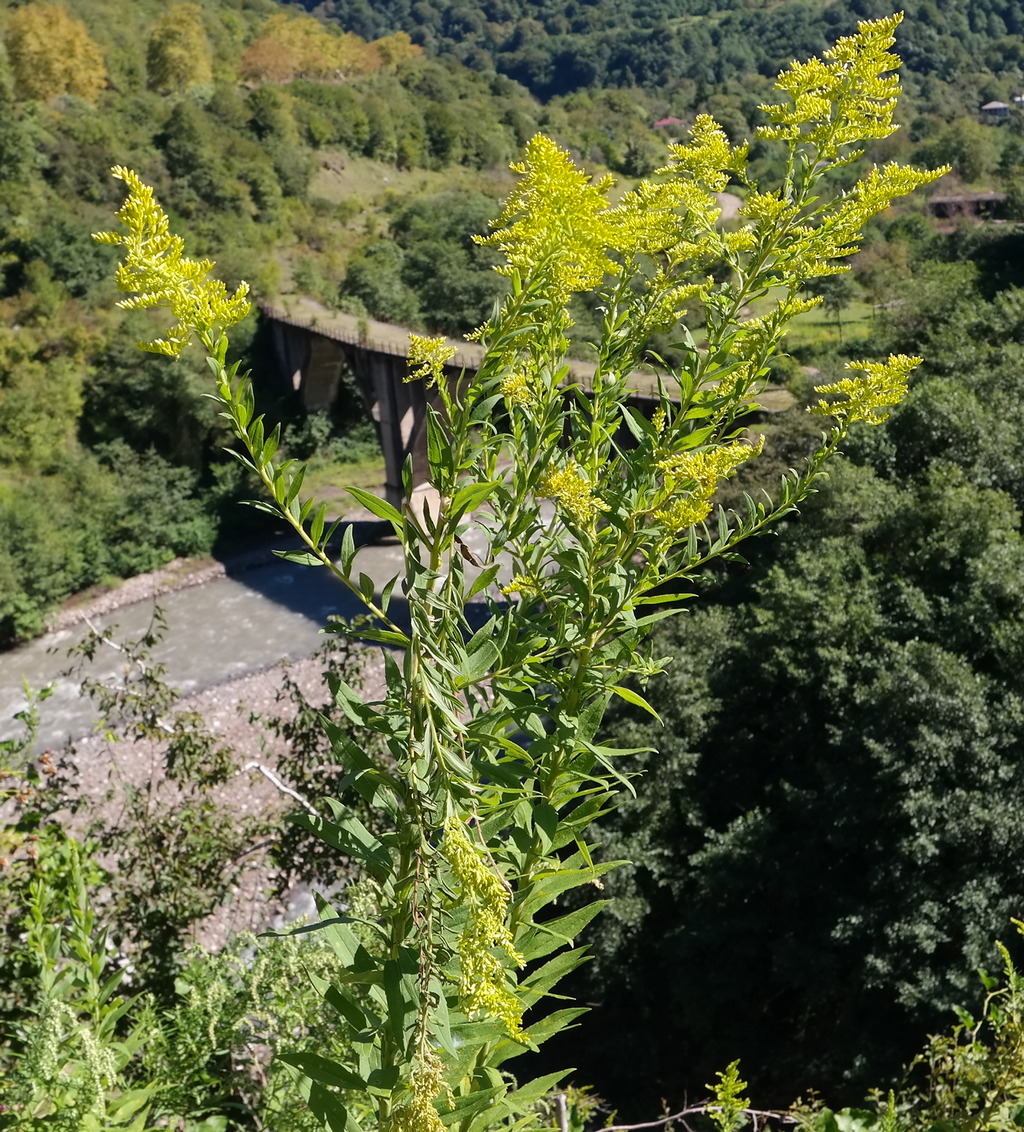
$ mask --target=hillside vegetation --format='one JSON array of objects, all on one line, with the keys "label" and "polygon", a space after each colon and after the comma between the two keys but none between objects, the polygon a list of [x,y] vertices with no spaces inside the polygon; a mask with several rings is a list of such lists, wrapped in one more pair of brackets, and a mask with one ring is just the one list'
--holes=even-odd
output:
[{"label": "hillside vegetation", "polygon": [[[497,69],[544,97],[602,85],[633,86],[669,91],[683,81],[716,85],[754,73],[773,78],[792,58],[819,53],[840,34],[849,34],[859,19],[887,16],[893,6],[882,0],[818,3],[808,0],[642,0],[486,0],[481,5],[456,0],[302,0],[309,9],[366,38],[405,30],[431,54],[452,57],[477,70]],[[1016,0],[908,0],[897,44],[914,94],[919,83],[962,84],[966,90],[972,81],[996,89],[1019,79],[1024,29],[1024,4]],[[986,92],[983,102],[998,95]]]}]

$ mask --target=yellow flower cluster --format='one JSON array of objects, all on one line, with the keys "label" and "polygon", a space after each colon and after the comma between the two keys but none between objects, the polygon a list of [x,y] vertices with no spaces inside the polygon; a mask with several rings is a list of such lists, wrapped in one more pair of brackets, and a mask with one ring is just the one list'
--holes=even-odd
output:
[{"label": "yellow flower cluster", "polygon": [[521,370],[517,369],[508,375],[500,382],[499,389],[507,404],[524,406],[533,402],[534,394],[526,374]]},{"label": "yellow flower cluster", "polygon": [[495,223],[496,231],[487,237],[475,237],[478,243],[497,246],[504,254],[508,263],[495,269],[501,274],[529,276],[542,269],[550,278],[550,299],[562,304],[573,294],[595,288],[607,273],[618,269],[605,252],[611,241],[610,209],[605,194],[613,181],[607,176],[597,183],[575,165],[569,154],[550,139],[538,133],[526,144],[523,162],[511,166],[521,177]]},{"label": "yellow flower cluster", "polygon": [[444,1077],[444,1065],[434,1050],[428,1049],[420,1057],[410,1080],[410,1100],[393,1111],[388,1126],[390,1132],[443,1132],[444,1126],[433,1102],[439,1096],[444,1096],[448,1108],[453,1107],[455,1102],[452,1092]]},{"label": "yellow flower cluster", "polygon": [[539,582],[535,579],[521,574],[516,574],[508,584],[502,587],[502,593],[506,595],[510,595],[518,592],[527,595],[541,593]]},{"label": "yellow flower cluster", "polygon": [[[748,320],[741,325],[732,342],[732,350],[738,356],[749,360],[763,357],[780,338],[789,322],[798,315],[814,308],[820,304],[821,297],[803,299],[787,294],[763,315]],[[732,374],[719,381],[719,392],[728,392],[743,380],[750,377],[749,368],[743,373],[743,367],[737,367]]]},{"label": "yellow flower cluster", "polygon": [[599,512],[609,510],[608,506],[594,494],[593,485],[585,478],[575,460],[571,458],[564,468],[552,468],[545,471],[538,480],[537,493],[540,497],[551,498],[581,526],[591,521]]},{"label": "yellow flower cluster", "polygon": [[458,886],[458,898],[467,908],[469,914],[458,945],[461,969],[459,995],[468,1016],[482,1015],[502,1021],[510,1038],[524,1040],[522,1025],[522,1005],[507,984],[504,965],[494,951],[502,951],[515,966],[522,966],[524,961],[517,951],[506,923],[509,893],[501,878],[469,840],[462,822],[455,818],[446,819],[441,851],[451,868]]},{"label": "yellow flower cluster", "polygon": [[228,327],[242,320],[249,312],[248,285],[243,282],[231,296],[222,281],[207,278],[214,265],[211,260],[193,260],[184,255],[184,242],[181,237],[170,234],[168,218],[156,202],[152,188],[144,184],[134,171],[116,165],[111,172],[129,187],[129,196],[117,215],[128,233],[100,232],[92,237],[100,243],[126,248],[125,260],[117,267],[116,281],[119,290],[140,293],[117,304],[124,309],[169,307],[176,321],[163,338],[137,343],[142,350],[178,357],[195,334],[215,337]]},{"label": "yellow flower cluster", "polygon": [[658,462],[670,495],[668,506],[654,512],[654,518],[671,534],[684,530],[705,519],[711,510],[713,496],[719,482],[743,462],[760,454],[765,440],[763,435],[755,446],[740,442],[713,448],[676,453]]},{"label": "yellow flower cluster", "polygon": [[845,368],[864,373],[863,378],[846,378],[814,388],[816,392],[844,397],[844,402],[828,402],[823,399],[808,410],[812,412],[852,422],[860,420],[872,425],[882,424],[888,417],[888,409],[900,403],[907,392],[909,375],[921,362],[922,358],[903,355],[891,355],[886,362],[848,362]]},{"label": "yellow flower cluster", "polygon": [[859,180],[850,194],[844,198],[836,211],[815,231],[816,240],[825,247],[814,249],[819,257],[838,257],[852,254],[858,250],[862,229],[869,220],[887,209],[894,198],[907,194],[949,172],[949,165],[933,170],[920,170],[890,162],[882,168],[875,167]]},{"label": "yellow flower cluster", "polygon": [[[635,189],[624,195],[619,204],[611,210],[609,217],[614,230],[614,246],[624,257],[629,258],[641,253],[652,255],[662,252],[671,252],[679,242],[681,231],[681,212],[685,205],[686,186],[680,181],[664,180],[659,182],[642,181]],[[717,215],[717,203],[710,197],[710,206]]]},{"label": "yellow flower cluster", "polygon": [[689,140],[684,144],[674,144],[670,146],[674,161],[667,171],[683,172],[688,175],[696,184],[709,193],[721,192],[727,187],[730,172],[742,173],[745,168],[748,146],[730,147],[727,136],[722,128],[710,115],[700,114],[695,118]]},{"label": "yellow flower cluster", "polygon": [[[889,51],[902,15],[897,14],[880,20],[859,22],[857,34],[842,38],[819,59],[815,57],[803,63],[795,62],[779,75],[775,88],[790,96],[791,102],[761,106],[774,125],[758,128],[759,136],[795,142],[803,140],[815,145],[820,160],[835,161],[843,147],[889,136],[896,128],[892,122],[893,111],[900,92],[900,84],[893,72],[899,65],[899,59]],[[847,155],[852,159],[859,151]]]},{"label": "yellow flower cluster", "polygon": [[428,385],[435,385],[442,382],[444,367],[455,356],[456,347],[448,343],[444,337],[426,337],[410,333],[407,360],[411,373],[406,377],[407,382],[422,378],[426,379]]}]

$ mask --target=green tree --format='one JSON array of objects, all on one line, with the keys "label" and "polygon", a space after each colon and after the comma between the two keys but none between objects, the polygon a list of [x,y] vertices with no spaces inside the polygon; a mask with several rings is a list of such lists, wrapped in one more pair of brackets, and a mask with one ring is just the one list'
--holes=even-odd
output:
[{"label": "green tree", "polygon": [[413,326],[419,325],[422,317],[416,295],[403,281],[404,251],[391,241],[379,240],[353,255],[348,264],[345,280],[341,286],[341,295],[359,299],[374,316],[398,325]]},{"label": "green tree", "polygon": [[869,1084],[891,1080],[950,1004],[974,998],[969,977],[1024,897],[1012,849],[1024,832],[1015,767],[1022,740],[1021,699],[1013,672],[1024,658],[1017,622],[1024,555],[1017,512],[1001,494],[979,492],[949,472],[904,490],[878,481],[865,469],[843,468],[738,604],[700,613],[686,629],[662,632],[656,648],[678,658],[651,695],[665,710],[665,733],[637,719],[611,727],[620,745],[660,745],[658,758],[646,758],[637,801],[626,803],[608,830],[604,853],[637,861],[632,873],[610,878],[619,926],[601,933],[597,971],[588,993],[602,1002],[603,1031],[630,1045],[648,1069],[639,1089],[609,1043],[576,1062],[611,1093],[641,1106],[694,1092],[726,1058],[739,1055],[761,1098],[780,1105],[808,1087],[854,1101]]}]

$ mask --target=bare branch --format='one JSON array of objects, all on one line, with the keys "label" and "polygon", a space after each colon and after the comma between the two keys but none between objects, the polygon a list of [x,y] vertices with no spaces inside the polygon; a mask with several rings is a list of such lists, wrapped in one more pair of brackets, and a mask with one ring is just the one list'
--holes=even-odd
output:
[{"label": "bare branch", "polygon": [[[704,1104],[690,1107],[655,1121],[626,1125],[616,1125],[603,1128],[599,1132],[636,1132],[636,1130],[661,1127],[689,1116],[702,1115],[721,1110],[719,1105]],[[778,1120],[786,1124],[794,1124],[798,1123],[797,1119],[789,1114],[757,1109],[742,1109],[743,1114],[755,1120],[759,1118]]]},{"label": "bare branch", "polygon": [[296,790],[286,784],[276,773],[257,761],[250,761],[244,765],[243,770],[256,770],[262,774],[279,790],[299,802],[309,813],[318,818],[323,817],[308,800]]},{"label": "bare branch", "polygon": [[559,1132],[569,1132],[568,1114],[567,1107],[567,1096],[565,1092],[557,1093],[554,1099],[556,1111]]}]

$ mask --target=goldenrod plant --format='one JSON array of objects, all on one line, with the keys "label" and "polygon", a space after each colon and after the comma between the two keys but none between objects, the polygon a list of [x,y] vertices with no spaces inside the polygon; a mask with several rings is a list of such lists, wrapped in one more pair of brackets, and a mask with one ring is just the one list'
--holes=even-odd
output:
[{"label": "goldenrod plant", "polygon": [[[832,419],[806,467],[783,478],[775,499],[747,499],[741,514],[714,508],[716,487],[761,449],[742,430],[792,318],[816,302],[801,295],[808,280],[846,270],[866,221],[941,173],[892,164],[872,169],[846,193],[828,188],[830,174],[860,156],[863,143],[893,133],[895,17],[865,23],[822,56],[784,71],[761,133],[787,150],[785,183],[771,188],[745,181],[746,146],[732,146],[715,120],[702,114],[664,168],[611,205],[609,178],[595,183],[552,140],[538,135],[527,144],[517,185],[486,242],[503,252],[510,293],[477,335],[487,351],[475,377],[450,381],[444,340],[413,337],[409,364],[437,393],[427,426],[432,504],[402,510],[354,486],[351,497],[390,525],[403,548],[404,572],[380,588],[361,570],[350,528],[342,526],[339,558],[329,551],[339,526],[326,524],[326,507],[302,496],[302,465],[275,462],[280,432],[266,432],[247,378],[227,362],[227,331],[248,309],[244,288],[232,295],[209,276],[212,264],[188,259],[148,187],[126,168],[113,171],[129,186],[120,232],[97,237],[126,251],[118,285],[135,293],[123,306],[170,308],[171,327],[143,348],[175,355],[195,336],[210,354],[216,397],[271,501],[257,505],[289,521],[305,546],[283,557],[328,569],[363,602],[372,623],[360,636],[384,646],[386,692],[369,702],[339,680],[333,689],[338,707],[387,748],[380,758],[327,723],[346,782],[379,815],[372,829],[338,802],[328,818],[301,818],[342,856],[359,862],[364,877],[359,900],[322,910],[319,930],[344,961],[344,975],[320,985],[354,1053],[346,1063],[309,1053],[281,1053],[312,1108],[331,1129],[430,1132],[540,1127],[537,1102],[565,1073],[519,1084],[501,1066],[574,1023],[584,1011],[569,1004],[547,1012],[556,983],[586,959],[574,940],[602,908],[601,877],[616,863],[595,861],[586,830],[630,785],[616,763],[627,752],[601,744],[600,723],[612,696],[654,711],[635,687],[668,663],[644,650],[650,626],[681,611],[694,575],[797,507],[857,419],[877,424],[902,396],[916,357],[856,363],[849,378],[822,388],[816,411]],[[604,320],[592,389],[573,381],[566,359],[569,300],[583,290],[598,294]],[[642,365],[659,374],[657,404],[651,419],[629,404],[631,375]],[[747,187],[739,227],[724,230],[716,196],[732,179]],[[653,332],[675,333],[684,361],[675,369],[648,358]],[[592,886],[596,899],[567,913],[557,907],[565,892]],[[478,563],[462,538],[471,526],[485,534],[488,551]],[[407,619],[393,607],[396,592],[408,603]]]}]

